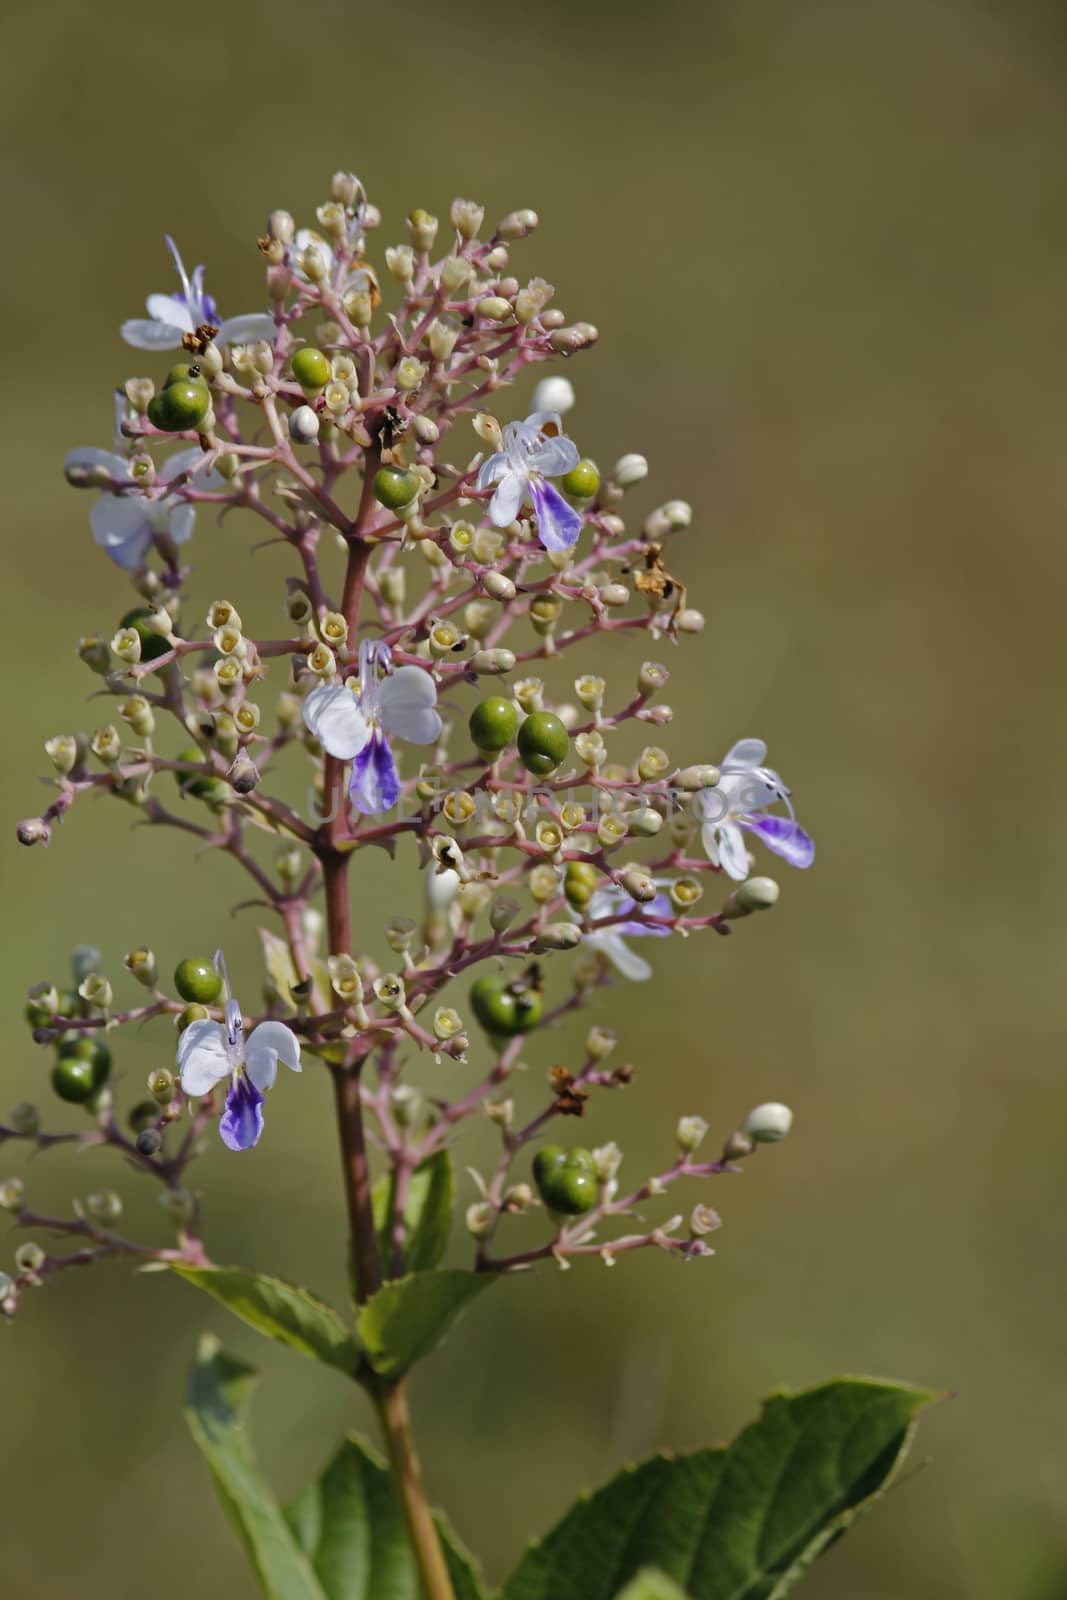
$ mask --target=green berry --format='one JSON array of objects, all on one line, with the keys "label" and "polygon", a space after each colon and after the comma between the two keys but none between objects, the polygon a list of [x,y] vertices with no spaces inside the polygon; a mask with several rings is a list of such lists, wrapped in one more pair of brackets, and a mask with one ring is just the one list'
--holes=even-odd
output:
[{"label": "green berry", "polygon": [[186,362],[180,362],[173,365],[169,370],[164,380],[163,388],[167,388],[177,383],[202,380],[202,376],[199,366]]},{"label": "green berry", "polygon": [[210,391],[203,378],[186,378],[170,384],[153,397],[147,408],[148,417],[155,427],[166,432],[177,432],[195,428],[207,414],[211,403]]},{"label": "green berry", "polygon": [[421,482],[414,473],[394,466],[381,466],[374,476],[374,492],[377,499],[383,506],[392,511],[400,511],[411,505],[417,495]]},{"label": "green berry", "polygon": [[506,979],[501,976],[485,975],[475,981],[470,990],[470,1003],[475,1016],[487,1033],[500,1037],[510,1037],[528,1032],[537,1025],[543,1013],[543,1001],[539,992],[524,985],[522,980]]},{"label": "green berry", "polygon": [[597,493],[600,485],[600,476],[594,461],[584,457],[567,473],[560,479],[560,487],[566,495],[576,499],[590,499]]},{"label": "green berry", "polygon": [[533,1161],[533,1175],[539,1193],[545,1205],[552,1211],[571,1216],[583,1215],[597,1203],[598,1185],[591,1153],[586,1149],[578,1147],[568,1151],[559,1146],[546,1146],[539,1150]]},{"label": "green berry", "polygon": [[101,1037],[82,1034],[64,1041],[58,1048],[58,1063],[87,1063],[92,1071],[94,1090],[101,1088],[111,1074],[112,1054],[109,1046]]},{"label": "green berry", "polygon": [[96,1092],[95,1076],[92,1061],[74,1058],[57,1060],[52,1070],[51,1083],[55,1094],[61,1099],[70,1103],[84,1103],[90,1100]]},{"label": "green berry", "polygon": [[[187,794],[206,801],[213,801],[221,798],[227,787],[222,779],[214,775],[197,775],[179,771],[173,774],[183,794]],[[178,753],[177,760],[186,764],[203,763],[203,753],[198,747],[190,747]]]},{"label": "green berry", "polygon": [[136,631],[141,642],[141,660],[150,661],[170,652],[172,647],[168,640],[148,626],[147,621],[154,613],[147,607],[136,607],[127,612],[121,619],[120,628],[131,628]]},{"label": "green berry", "polygon": [[567,755],[569,747],[567,729],[555,714],[547,712],[536,712],[525,718],[518,732],[518,750],[524,766],[532,773],[539,776],[545,776],[559,767]]},{"label": "green berry", "polygon": [[218,1000],[222,992],[222,979],[209,959],[189,957],[178,964],[174,974],[175,987],[183,1000],[209,1005]]},{"label": "green berry", "polygon": [[315,347],[305,346],[296,351],[291,360],[291,371],[303,390],[312,392],[320,390],[331,380],[331,365],[324,353]]},{"label": "green berry", "polygon": [[207,1019],[209,1015],[207,1009],[200,1003],[191,1003],[178,1015],[176,1023],[177,1030],[179,1034],[194,1022]]},{"label": "green berry", "polygon": [[476,705],[469,719],[469,729],[472,740],[478,750],[492,754],[500,752],[512,743],[516,734],[518,721],[516,708],[512,701],[502,696],[489,696]]},{"label": "green berry", "polygon": [[564,877],[564,894],[569,904],[576,909],[582,909],[588,905],[595,890],[598,879],[597,870],[588,862],[570,861],[566,865]]},{"label": "green berry", "polygon": [[154,1129],[160,1115],[158,1103],[151,1099],[147,1099],[138,1102],[129,1110],[127,1117],[128,1125],[134,1133],[139,1134],[147,1128]]}]

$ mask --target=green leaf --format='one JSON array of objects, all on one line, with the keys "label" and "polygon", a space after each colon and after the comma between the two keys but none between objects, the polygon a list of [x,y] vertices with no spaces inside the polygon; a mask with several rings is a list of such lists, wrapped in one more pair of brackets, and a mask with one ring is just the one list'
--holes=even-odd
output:
[{"label": "green leaf", "polygon": [[[438,1265],[446,1249],[451,1219],[453,1192],[452,1162],[448,1150],[440,1150],[424,1162],[411,1174],[404,1209],[405,1233],[403,1272],[419,1272],[431,1269]],[[372,1197],[374,1220],[378,1238],[380,1258],[387,1278],[395,1276],[390,1269],[393,1257],[393,1234],[395,1215],[396,1172],[392,1170],[382,1176],[374,1186]]]},{"label": "green leaf", "polygon": [[496,1277],[457,1270],[438,1270],[414,1274],[386,1283],[363,1307],[357,1320],[357,1335],[370,1362],[378,1373],[389,1378],[397,1377],[436,1348],[465,1306],[493,1283]]},{"label": "green leaf", "polygon": [[[326,1600],[422,1600],[423,1592],[407,1536],[403,1515],[395,1498],[387,1467],[361,1439],[348,1435],[321,1476],[284,1514],[300,1547],[310,1561]],[[436,1519],[457,1600],[485,1600],[485,1592],[476,1569],[441,1519]]]},{"label": "green leaf", "polygon": [[615,1600],[688,1600],[687,1596],[673,1581],[660,1571],[652,1568],[645,1568],[622,1590]]},{"label": "green leaf", "polygon": [[918,1411],[935,1397],[931,1392],[877,1380],[841,1379],[799,1394],[777,1393],[766,1402],[761,1416],[730,1445],[675,1458],[657,1457],[619,1475],[601,1490],[579,1502],[541,1543],[529,1550],[503,1589],[502,1600],[613,1600],[621,1587],[648,1565],[664,1572],[695,1600],[780,1600],[817,1556],[884,1487],[908,1447]]},{"label": "green leaf", "polygon": [[359,1364],[359,1350],[351,1332],[337,1312],[307,1290],[275,1278],[235,1268],[198,1268],[176,1264],[171,1270],[216,1299],[242,1321],[291,1348],[334,1367],[352,1377]]},{"label": "green leaf", "polygon": [[222,1351],[213,1337],[204,1335],[189,1382],[185,1414],[192,1434],[210,1469],[223,1508],[241,1540],[267,1600],[327,1600],[311,1566],[256,1468],[243,1423],[249,1395],[257,1377],[255,1370]]}]

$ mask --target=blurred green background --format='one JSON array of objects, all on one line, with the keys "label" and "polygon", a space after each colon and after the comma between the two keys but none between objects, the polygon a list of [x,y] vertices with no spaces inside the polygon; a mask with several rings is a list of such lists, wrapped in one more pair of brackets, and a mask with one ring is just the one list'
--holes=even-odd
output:
[{"label": "blurred green background", "polygon": [[[253,240],[274,205],[309,220],[335,166],[356,168],[386,215],[380,245],[401,238],[405,211],[471,194],[494,214],[531,204],[544,225],[513,261],[556,282],[563,307],[600,324],[601,346],[568,369],[581,391],[571,431],[602,462],[637,448],[653,462],[652,495],[690,498],[699,516],[671,557],[710,619],[704,638],[669,658],[677,723],[664,742],[682,760],[714,758],[739,735],[765,736],[820,850],[812,873],[787,874],[780,910],[721,939],[656,950],[657,984],[609,996],[637,1085],[594,1108],[589,1139],[619,1138],[632,1176],[665,1159],[678,1112],[702,1112],[723,1133],[757,1100],[784,1097],[796,1108],[795,1136],[708,1196],[724,1213],[714,1260],[682,1270],[664,1258],[532,1276],[500,1286],[415,1382],[429,1481],[495,1578],[578,1490],[658,1445],[683,1448],[729,1436],[776,1384],[803,1385],[842,1370],[901,1376],[955,1392],[925,1423],[915,1475],[807,1579],[822,1600],[1059,1600],[1067,1591],[1062,1259],[1062,1039],[1063,739],[1050,713],[1063,673],[1067,53],[1060,6],[916,0],[517,7],[239,3],[153,7],[9,5],[0,35],[6,271],[5,816],[37,810],[44,736],[106,719],[72,647],[79,633],[112,630],[127,591],[88,538],[88,499],[66,489],[58,466],[68,446],[110,443],[112,385],[153,362],[122,347],[116,330],[150,291],[172,287],[161,234],[172,231],[229,313],[251,309],[259,269]],[[199,1328],[213,1326],[266,1369],[255,1442],[279,1488],[292,1493],[362,1411],[342,1384],[232,1326],[183,1287],[114,1267],[65,1276],[25,1305],[0,1352],[0,1563],[6,1593],[25,1597],[238,1596],[253,1590],[178,1413],[184,1373]],[[114,973],[126,948],[148,941],[166,964],[225,938],[234,966],[253,973],[255,917],[227,918],[237,876],[129,823],[123,808],[82,804],[47,852],[5,851],[3,1102],[42,1094],[44,1069],[19,1020],[25,985],[62,970],[74,942],[99,942]],[[286,1081],[256,1157],[207,1156],[210,1250],[343,1293],[343,1227],[327,1084]],[[257,529],[200,521],[196,596],[228,595],[271,632],[281,555],[246,556]],[[30,1165],[34,1202],[58,1205],[117,1175],[101,1160],[55,1152]],[[536,1105],[543,1068],[577,1048],[581,1028],[531,1046],[519,1103]],[[124,1048],[131,1093],[169,1045],[165,1031]],[[375,949],[387,877],[357,917]],[[121,1182],[139,1226],[161,1228],[133,1179]]]}]

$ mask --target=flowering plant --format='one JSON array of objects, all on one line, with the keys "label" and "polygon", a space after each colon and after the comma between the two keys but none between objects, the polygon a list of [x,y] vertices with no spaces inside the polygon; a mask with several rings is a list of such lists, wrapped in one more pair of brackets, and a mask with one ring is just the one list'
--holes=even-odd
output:
[{"label": "flowering plant", "polygon": [[[475,1565],[427,1502],[408,1414],[406,1377],[485,1291],[516,1272],[655,1249],[685,1262],[707,1257],[719,1216],[702,1198],[649,1222],[644,1211],[684,1185],[724,1179],[791,1130],[787,1105],[757,1105],[705,1160],[706,1121],[681,1116],[662,1171],[624,1183],[617,1143],[583,1144],[563,1134],[636,1076],[599,1020],[570,1064],[553,1065],[539,1099],[517,1085],[524,1047],[619,981],[648,981],[665,940],[732,930],[778,901],[777,883],[754,872],[749,840],[802,869],[815,853],[760,739],[736,741],[722,762],[679,765],[649,738],[671,723],[666,666],[650,658],[618,700],[596,672],[565,679],[564,656],[593,641],[606,668],[619,635],[644,637],[668,654],[704,627],[667,552],[691,524],[691,507],[671,499],[634,521],[627,500],[649,469],[631,452],[602,474],[569,435],[575,396],[568,378],[542,378],[525,417],[500,422],[497,396],[532,367],[591,348],[597,329],[565,319],[546,280],[513,276],[510,257],[538,221],[521,209],[484,234],[483,207],[457,199],[445,230],[424,210],[407,218],[407,240],[384,251],[392,310],[367,245],[381,219],[356,176],[338,172],[312,232],[279,210],[260,239],[269,309],[221,320],[199,265],[190,276],[170,240],[181,291],[148,296],[148,317],[121,327],[138,351],[181,351],[169,371],[129,378],[118,397],[115,449],[75,448],[65,460],[69,482],[92,492],[91,535],[136,591],[112,638],[83,638],[79,654],[116,706],[117,722],[47,740],[56,794],[44,812],[19,824],[22,843],[43,846],[83,795],[102,792],[243,869],[263,910],[264,1009],[247,1015],[232,992],[222,950],[180,954],[172,983],[147,945],[125,955],[126,987],[141,986],[140,1004],[117,996],[98,951],[76,950],[70,985],[35,983],[26,1010],[58,1098],[88,1117],[79,1130],[55,1131],[25,1102],[0,1123],[0,1142],[113,1148],[130,1181],[155,1182],[174,1235],[165,1244],[126,1237],[118,1192],[98,1191],[61,1218],[36,1212],[20,1176],[2,1183],[0,1201],[29,1237],[0,1281],[6,1317],[67,1267],[122,1255],[196,1286],[254,1328],[354,1380],[373,1401],[387,1445],[387,1465],[353,1435],[296,1505],[282,1512],[255,1469],[241,1424],[249,1370],[206,1339],[190,1380],[189,1419],[265,1594],[288,1600],[388,1595],[464,1600],[488,1593]],[[782,1595],[895,1469],[926,1393],[874,1380],[839,1380],[799,1395],[778,1394],[733,1446],[647,1462],[586,1500],[523,1558],[501,1592],[507,1600],[595,1600]],[[190,1167],[285,1137],[264,1111],[301,1093],[278,1065],[332,1076],[351,1249],[354,1312],[346,1317],[306,1288],[208,1256],[204,1195],[190,1186]],[[183,558],[198,519],[241,511],[291,554],[279,638],[247,626],[237,603],[200,592]],[[369,846],[421,876],[424,916],[372,926],[355,884]],[[124,1028],[153,1022],[161,1059],[134,1105],[121,1105],[111,1083],[112,1047]],[[488,1117],[500,1136],[497,1163],[459,1190],[452,1156],[467,1126]],[[466,1264],[442,1266],[455,1208],[469,1237]],[[67,1254],[39,1242],[67,1235]]]}]

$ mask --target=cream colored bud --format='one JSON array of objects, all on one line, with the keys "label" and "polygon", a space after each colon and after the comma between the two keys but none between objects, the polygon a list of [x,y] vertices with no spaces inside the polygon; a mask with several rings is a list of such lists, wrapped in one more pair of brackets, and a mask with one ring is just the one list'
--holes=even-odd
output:
[{"label": "cream colored bud", "polygon": [[147,738],[153,733],[155,726],[155,717],[151,705],[143,695],[133,695],[119,706],[119,713],[122,718],[139,737]]},{"label": "cream colored bud", "polygon": [[489,650],[480,650],[471,658],[470,666],[477,675],[506,674],[513,670],[516,662],[515,653],[505,648],[494,648]]},{"label": "cream colored bud", "polygon": [[430,628],[426,638],[431,656],[436,660],[461,654],[467,646],[467,638],[450,619],[439,619]]},{"label": "cream colored bud", "polygon": [[650,874],[637,864],[628,864],[620,872],[618,881],[621,887],[638,903],[648,903],[655,899],[658,891]]},{"label": "cream colored bud", "polygon": [[57,773],[61,775],[69,774],[75,766],[79,758],[79,750],[78,741],[71,735],[61,735],[49,739],[45,742],[44,749]]},{"label": "cream colored bud", "polygon": [[564,415],[572,409],[576,400],[574,388],[570,380],[562,376],[549,376],[540,380],[535,387],[531,403],[532,412],[546,411]]},{"label": "cream colored bud", "polygon": [[286,245],[292,244],[295,237],[296,228],[294,219],[288,211],[282,210],[274,210],[268,218],[268,231],[271,237],[279,240]]},{"label": "cream colored bud", "polygon": [[316,208],[316,218],[327,236],[339,242],[345,238],[347,230],[347,218],[344,205],[335,200]]},{"label": "cream colored bud", "polygon": [[380,572],[378,581],[383,600],[390,606],[399,606],[404,603],[406,595],[406,572],[403,566],[391,566]]},{"label": "cream colored bud", "polygon": [[142,653],[142,643],[140,635],[135,628],[120,628],[111,640],[111,648],[114,654],[123,662],[130,665],[134,665],[140,662]]},{"label": "cream colored bud", "polygon": [[538,677],[528,677],[516,681],[512,687],[513,696],[520,708],[529,715],[544,710],[544,681]]},{"label": "cream colored bud", "polygon": [[321,283],[327,275],[329,268],[329,261],[325,250],[321,245],[310,243],[304,247],[299,257],[298,266],[303,275],[312,283]]},{"label": "cream colored bud", "polygon": [[647,477],[649,469],[647,460],[643,455],[636,453],[625,454],[617,461],[610,474],[611,479],[620,489],[626,489],[635,485]]},{"label": "cream colored bud", "polygon": [[758,876],[747,879],[734,890],[734,897],[739,905],[746,911],[757,911],[771,908],[778,902],[780,891],[778,883],[769,877]]},{"label": "cream colored bud", "polygon": [[487,412],[476,412],[471,420],[474,431],[494,450],[498,450],[501,446],[502,439],[500,423],[496,417]]},{"label": "cream colored bud", "polygon": [[489,886],[477,879],[473,878],[463,884],[459,896],[459,907],[465,919],[474,920],[488,905],[491,895]]},{"label": "cream colored bud", "polygon": [[442,814],[450,827],[457,830],[467,827],[477,814],[477,805],[474,797],[469,791],[455,790],[445,796],[442,806]]},{"label": "cream colored bud", "polygon": [[603,737],[600,732],[593,730],[576,735],[573,741],[574,750],[579,759],[588,767],[596,769],[603,765],[607,757],[607,750]]},{"label": "cream colored bud", "polygon": [[433,1019],[433,1031],[436,1037],[443,1042],[448,1042],[465,1032],[462,1019],[455,1009],[443,1006],[436,1008]]},{"label": "cream colored bud", "polygon": [[675,627],[679,632],[696,634],[704,630],[705,624],[705,618],[702,612],[693,608],[687,608],[680,611],[675,618]]},{"label": "cream colored bud", "polygon": [[423,209],[419,208],[413,211],[407,219],[408,230],[412,243],[417,250],[427,252],[433,248],[438,228],[438,219]]},{"label": "cream colored bud", "polygon": [[132,378],[127,380],[124,387],[126,396],[130,403],[139,414],[143,415],[156,392],[153,380],[149,378]]},{"label": "cream colored bud", "polygon": [[698,764],[681,770],[673,776],[671,782],[673,787],[688,792],[694,792],[717,786],[721,775],[718,768],[710,764]]},{"label": "cream colored bud", "polygon": [[330,976],[331,986],[347,1006],[362,1000],[364,992],[362,978],[356,963],[350,955],[336,955],[328,957],[328,968]]},{"label": "cream colored bud", "polygon": [[305,404],[296,408],[289,417],[289,436],[296,444],[309,444],[317,440],[320,428],[318,415],[311,407]]},{"label": "cream colored bud", "polygon": [[708,1132],[708,1123],[702,1118],[698,1116],[686,1116],[681,1118],[677,1126],[676,1139],[679,1148],[686,1153],[691,1153],[698,1149]]},{"label": "cream colored bud", "polygon": [[496,233],[499,238],[507,240],[515,240],[525,238],[539,226],[538,214],[532,209],[524,208],[507,214],[497,225]]},{"label": "cream colored bud", "polygon": [[477,236],[484,219],[484,207],[478,203],[456,197],[451,204],[450,217],[453,228],[465,239],[472,240]]},{"label": "cream colored bud", "polygon": [[792,1110],[786,1105],[772,1102],[759,1105],[746,1116],[739,1131],[758,1143],[767,1142],[778,1142],[789,1133],[793,1120]]},{"label": "cream colored bud", "polygon": [[554,287],[541,277],[535,277],[515,296],[514,313],[517,321],[521,324],[528,324],[542,312],[554,293]]},{"label": "cream colored bud", "polygon": [[576,949],[582,938],[582,931],[573,921],[550,923],[535,936],[532,948],[536,953]]},{"label": "cream colored bud", "polygon": [[543,853],[553,857],[557,856],[562,847],[563,841],[563,831],[554,818],[543,818],[536,823],[534,830],[534,840]]},{"label": "cream colored bud", "polygon": [[507,542],[503,532],[494,528],[476,528],[472,551],[475,558],[482,565],[491,566],[501,558]]},{"label": "cream colored bud", "polygon": [[633,836],[643,838],[656,836],[662,829],[664,822],[663,816],[651,806],[645,806],[626,813],[626,822],[629,833]]},{"label": "cream colored bud", "polygon": [[614,1140],[604,1145],[593,1149],[591,1153],[595,1175],[600,1183],[610,1183],[616,1178],[623,1158],[622,1151]]},{"label": "cream colored bud", "polygon": [[236,656],[229,656],[215,663],[212,670],[218,687],[224,694],[232,694],[240,687],[243,681],[243,672],[241,660]]},{"label": "cream colored bud", "polygon": [[118,762],[122,752],[119,733],[113,725],[108,725],[95,731],[90,743],[90,748],[94,756],[105,765],[110,766]]},{"label": "cream colored bud", "polygon": [[374,980],[372,985],[376,1001],[388,1011],[398,1011],[406,1005],[406,992],[403,978],[397,973],[387,973]]},{"label": "cream colored bud", "polygon": [[491,571],[484,576],[482,583],[486,593],[493,599],[503,604],[512,601],[516,595],[516,588],[514,582],[505,574],[496,571]]},{"label": "cream colored bud", "polygon": [[610,582],[603,585],[599,591],[600,600],[605,607],[612,608],[618,608],[626,605],[631,597],[631,592],[625,585],[618,582]]},{"label": "cream colored bud", "polygon": [[426,365],[413,356],[406,356],[398,363],[395,374],[395,380],[398,388],[406,392],[414,391],[419,387],[426,375],[427,369]]},{"label": "cream colored bud", "polygon": [[637,764],[637,776],[645,782],[655,781],[662,777],[669,769],[671,764],[667,754],[661,747],[646,747],[640,754]]},{"label": "cream colored bud", "polygon": [[465,1225],[469,1234],[476,1239],[483,1240],[491,1235],[495,1223],[496,1213],[491,1202],[482,1200],[471,1204],[467,1209],[465,1215]]},{"label": "cream colored bud", "polygon": [[471,263],[461,256],[449,256],[442,265],[440,279],[442,286],[450,297],[459,298],[465,295],[474,276],[474,269]]},{"label": "cream colored bud", "polygon": [[78,994],[90,1007],[103,1011],[109,1010],[113,1000],[112,986],[106,977],[97,972],[91,972],[78,984]]},{"label": "cream colored bud", "polygon": [[326,645],[320,641],[309,654],[307,658],[307,665],[310,671],[322,678],[328,678],[333,677],[336,671],[336,658],[333,651]]},{"label": "cream colored bud", "polygon": [[483,320],[502,321],[513,317],[513,309],[509,301],[498,295],[487,295],[475,303],[475,313]]},{"label": "cream colored bud", "polygon": [[431,323],[426,335],[431,353],[436,361],[444,363],[450,359],[458,339],[460,331],[459,325],[443,318],[437,318]]},{"label": "cream colored bud", "polygon": [[462,614],[465,629],[476,640],[484,639],[491,629],[496,619],[494,607],[485,601],[471,601],[465,606]]}]

